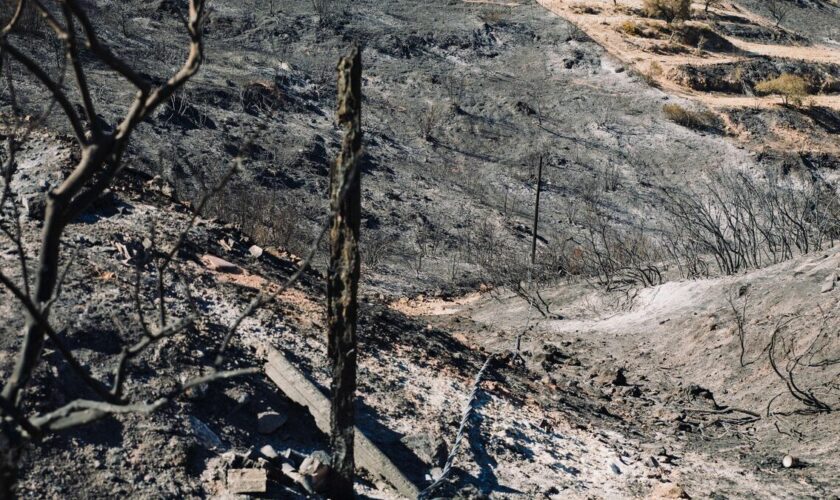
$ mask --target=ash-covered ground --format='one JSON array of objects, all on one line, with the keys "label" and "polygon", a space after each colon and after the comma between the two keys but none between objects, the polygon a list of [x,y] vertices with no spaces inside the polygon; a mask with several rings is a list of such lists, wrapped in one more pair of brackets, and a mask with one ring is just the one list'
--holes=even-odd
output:
[{"label": "ash-covered ground", "polygon": [[[74,260],[53,319],[93,375],[106,377],[122,347],[141,335],[132,298],[137,269],[151,234],[163,249],[177,239],[198,199],[241,157],[244,167],[212,202],[178,254],[165,296],[176,318],[196,307],[202,320],[137,360],[128,385],[135,395],[149,399],[212,365],[226,329],[262,286],[276,286],[293,273],[327,215],[328,168],[341,140],[334,119],[336,62],[352,43],[362,44],[364,61],[363,266],[359,388],[361,424],[421,488],[444,462],[476,373],[490,354],[494,355],[452,477],[437,494],[459,498],[790,497],[830,498],[837,494],[836,413],[805,413],[768,364],[767,344],[779,317],[796,316],[796,330],[835,339],[800,377],[836,408],[836,364],[825,363],[837,349],[837,288],[823,285],[840,269],[836,247],[736,277],[681,281],[619,293],[593,289],[588,282],[558,276],[542,286],[550,314],[543,318],[499,285],[496,261],[519,273],[529,253],[538,156],[545,160],[538,250],[543,261],[581,229],[581,207],[594,200],[618,225],[656,227],[662,217],[656,194],[671,187],[703,187],[707,174],[738,169],[751,174],[833,179],[836,157],[792,155],[766,139],[766,131],[803,131],[819,123],[822,144],[837,138],[837,113],[819,107],[811,117],[789,108],[731,110],[727,127],[694,131],[664,118],[663,104],[697,104],[650,85],[645,77],[594,42],[585,32],[531,1],[512,6],[458,1],[358,1],[319,18],[309,0],[213,2],[206,33],[206,60],[199,74],[150,121],[139,127],[126,158],[128,168],[112,191],[69,228],[64,254]],[[327,446],[307,411],[287,400],[262,373],[211,385],[150,416],[123,415],[50,437],[26,451],[19,496],[36,498],[100,497],[197,498],[230,496],[226,471],[250,466],[270,470],[268,498],[302,498],[309,495],[258,451],[267,444],[295,459]],[[226,357],[225,368],[262,367],[269,347],[281,350],[322,388],[327,385],[323,275],[326,253],[321,250],[311,271],[278,301],[244,322]],[[169,74],[186,55],[179,1],[86,1],[98,29],[118,54],[152,77]],[[24,202],[23,237],[29,255],[36,255],[44,189],[66,174],[76,155],[58,113],[23,145],[13,186]],[[34,413],[87,393],[66,393],[75,376],[49,345],[31,390]],[[101,118],[111,123],[129,101],[131,91],[91,58],[85,59]],[[9,294],[0,294],[0,372],[7,376],[15,359],[23,317]],[[17,70],[12,75],[24,110],[34,112],[44,104],[44,93]],[[745,305],[747,367],[738,362],[738,316],[726,298],[746,286],[734,302]],[[393,488],[363,472],[356,489],[363,498],[394,498]],[[140,295],[153,318],[156,288],[152,269],[140,267]],[[0,266],[19,281],[16,248],[0,246]],[[259,417],[268,411],[286,418],[272,433],[259,433]],[[45,65],[56,59],[51,39],[30,48]],[[794,27],[811,42],[834,36],[823,23],[812,34],[797,20]],[[234,264],[234,272],[211,269],[208,254]],[[800,467],[785,470],[779,463],[787,453],[797,456]],[[522,359],[509,352],[524,331]],[[257,258],[248,251],[255,243],[265,250]]]}]

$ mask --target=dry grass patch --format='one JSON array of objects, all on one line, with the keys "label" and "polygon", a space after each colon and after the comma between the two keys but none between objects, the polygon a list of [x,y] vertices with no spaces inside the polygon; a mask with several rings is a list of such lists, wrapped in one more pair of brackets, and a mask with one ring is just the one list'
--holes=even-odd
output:
[{"label": "dry grass patch", "polygon": [[716,114],[710,111],[706,110],[697,111],[685,108],[677,104],[665,104],[663,107],[663,113],[667,119],[680,125],[694,130],[713,131],[717,131],[721,129],[721,120]]}]

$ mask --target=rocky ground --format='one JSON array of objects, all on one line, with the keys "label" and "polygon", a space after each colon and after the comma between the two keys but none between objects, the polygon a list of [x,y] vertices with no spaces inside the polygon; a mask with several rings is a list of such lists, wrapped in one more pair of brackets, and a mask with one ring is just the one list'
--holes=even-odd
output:
[{"label": "rocky ground", "polygon": [[[836,176],[832,150],[809,163],[767,140],[762,131],[792,134],[820,124],[819,145],[836,141],[837,118],[829,108],[812,116],[785,108],[742,108],[727,115],[737,127],[713,132],[683,128],[662,116],[664,102],[695,106],[696,98],[650,86],[633,65],[536,3],[355,1],[331,18],[319,19],[308,0],[285,1],[213,4],[205,65],[200,75],[155,118],[138,130],[126,172],[113,191],[70,227],[64,253],[73,263],[53,317],[84,365],[101,377],[111,370],[121,347],[141,334],[133,292],[138,274],[141,309],[152,319],[157,305],[154,269],[141,263],[175,242],[190,220],[192,202],[216,182],[238,154],[245,167],[191,230],[177,256],[164,298],[173,318],[199,311],[196,326],[159,344],[136,362],[128,387],[142,401],[210,368],[227,328],[259,290],[275,286],[291,276],[325,215],[326,166],[339,144],[332,116],[334,62],[352,40],[365,41],[364,280],[362,284],[360,398],[362,425],[422,488],[444,463],[478,369],[493,354],[452,478],[436,494],[464,498],[780,497],[833,498],[840,492],[836,412],[815,412],[795,398],[770,364],[770,351],[802,388],[837,409],[839,247],[735,277],[685,281],[611,294],[574,280],[554,280],[543,292],[552,314],[543,318],[512,293],[483,285],[493,280],[481,262],[525,258],[534,190],[534,151],[546,153],[540,250],[546,254],[577,229],[576,208],[596,192],[616,220],[657,220],[654,193],[661,187],[696,184],[716,169],[743,169],[757,175],[778,170],[799,178]],[[268,498],[305,498],[308,493],[260,449],[269,444],[295,465],[327,443],[306,411],[286,399],[264,375],[255,374],[196,390],[152,416],[123,415],[52,436],[27,451],[20,487],[22,497],[232,497],[227,471],[252,467],[268,471]],[[323,252],[312,270],[270,306],[244,321],[225,359],[224,368],[263,367],[269,347],[280,350],[322,388],[328,381],[324,332]],[[181,58],[175,2],[96,2],[89,2],[109,39],[150,75],[165,74]],[[64,175],[75,153],[60,133],[38,131],[25,143],[13,185],[23,203],[25,248],[35,254],[44,188]],[[31,389],[33,413],[86,394],[65,392],[76,376],[50,347]],[[0,374],[10,372],[23,318],[8,294],[0,293]],[[127,94],[100,66],[91,65],[103,119],[115,117]],[[790,46],[832,43],[831,24],[809,33],[801,22],[791,26]],[[395,498],[394,489],[366,472],[356,485],[363,498]],[[15,72],[25,108],[37,109],[42,95]],[[20,280],[15,249],[1,246],[3,272]],[[268,413],[279,414],[280,426],[264,428]],[[780,466],[787,453],[799,459],[796,468]],[[522,334],[523,357],[509,353]],[[50,44],[32,47],[46,61]]]}]

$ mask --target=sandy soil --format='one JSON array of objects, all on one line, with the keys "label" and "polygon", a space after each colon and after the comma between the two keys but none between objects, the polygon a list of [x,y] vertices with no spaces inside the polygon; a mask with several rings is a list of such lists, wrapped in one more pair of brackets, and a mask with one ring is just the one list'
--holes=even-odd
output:
[{"label": "sandy soil", "polygon": [[[648,49],[652,42],[624,35],[617,30],[624,21],[640,21],[640,17],[625,12],[629,8],[641,9],[643,3],[638,0],[622,2],[618,10],[610,0],[597,0],[582,2],[570,2],[558,0],[540,0],[539,3],[549,10],[575,23],[597,42],[624,63],[640,71],[649,72],[651,63],[655,63],[663,68],[662,73],[652,75],[661,87],[672,94],[696,100],[713,107],[720,108],[764,106],[769,107],[779,104],[780,99],[772,96],[762,97],[725,96],[693,91],[672,82],[667,76],[669,70],[685,64],[706,65],[743,60],[745,56],[733,55],[710,52],[672,55],[652,54]],[[724,36],[727,40],[750,56],[780,57],[812,62],[835,63],[840,60],[840,49],[823,45],[815,45],[806,47],[756,43]],[[737,15],[752,21],[758,26],[772,26],[773,23],[762,17],[741,9],[733,10],[732,4],[724,4],[721,8],[713,9],[715,13]],[[840,109],[840,95],[817,95],[812,97],[814,103],[834,109]],[[599,13],[585,13],[580,9],[585,6],[594,7]],[[702,10],[702,5],[694,5],[695,10]]]}]

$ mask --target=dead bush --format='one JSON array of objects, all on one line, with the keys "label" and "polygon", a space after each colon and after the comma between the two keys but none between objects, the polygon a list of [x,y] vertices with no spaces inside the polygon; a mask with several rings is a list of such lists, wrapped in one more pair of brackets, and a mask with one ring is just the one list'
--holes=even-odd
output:
[{"label": "dead bush", "polygon": [[571,7],[572,12],[577,14],[581,14],[596,15],[601,13],[603,11],[599,7],[585,4],[576,4]]},{"label": "dead bush", "polygon": [[836,93],[840,92],[840,78],[827,78],[820,87],[819,92],[823,94]]},{"label": "dead bush", "polygon": [[655,54],[666,55],[673,55],[686,54],[690,52],[690,49],[679,43],[670,40],[666,42],[655,44],[648,48],[647,51]]},{"label": "dead bush", "polygon": [[802,77],[788,73],[785,73],[776,78],[765,80],[756,84],[755,89],[759,94],[768,95],[778,95],[782,96],[784,104],[790,104],[796,106],[800,106],[807,95],[809,89],[808,82]]},{"label": "dead bush", "polygon": [[643,5],[644,13],[649,17],[662,19],[669,23],[679,20],[688,20],[691,16],[691,0],[644,0]]},{"label": "dead bush", "polygon": [[669,221],[663,232],[674,237],[665,238],[666,249],[680,269],[691,273],[704,270],[706,258],[711,258],[721,274],[731,275],[746,269],[755,269],[781,262],[800,254],[805,254],[833,246],[840,237],[840,206],[832,187],[817,180],[806,186],[799,187],[769,174],[764,182],[756,180],[744,172],[721,172],[709,178],[700,189],[662,188],[661,205]]},{"label": "dead bush", "polygon": [[794,3],[787,0],[764,0],[766,6],[771,15],[776,22],[775,27],[778,28],[794,7]]},{"label": "dead bush", "polygon": [[256,80],[245,85],[240,96],[243,109],[246,113],[257,115],[270,115],[283,108],[285,101],[285,97],[280,89],[272,82],[264,80]]},{"label": "dead bush", "polygon": [[418,125],[421,138],[427,141],[433,141],[435,132],[438,131],[446,115],[446,107],[436,102],[427,104],[426,109],[419,118]]},{"label": "dead bush", "polygon": [[576,267],[585,278],[594,279],[598,286],[610,291],[627,291],[634,288],[660,285],[663,281],[662,271],[657,263],[661,260],[657,246],[646,230],[641,227],[623,227],[613,220],[605,213],[597,199],[591,198],[585,201],[586,211],[579,221],[584,231],[574,240],[577,244],[577,251],[574,255],[578,263]]},{"label": "dead bush", "polygon": [[685,127],[695,130],[719,130],[721,126],[719,117],[713,112],[706,110],[697,111],[688,109],[676,104],[665,104],[663,107],[663,113],[667,119]]},{"label": "dead bush", "polygon": [[378,269],[385,259],[393,252],[399,237],[397,234],[381,231],[379,232],[367,232],[362,242],[361,255],[363,264],[369,269]]},{"label": "dead bush", "polygon": [[339,18],[344,15],[348,4],[347,0],[312,0],[314,9],[319,19],[319,23],[323,25],[332,23]]}]

